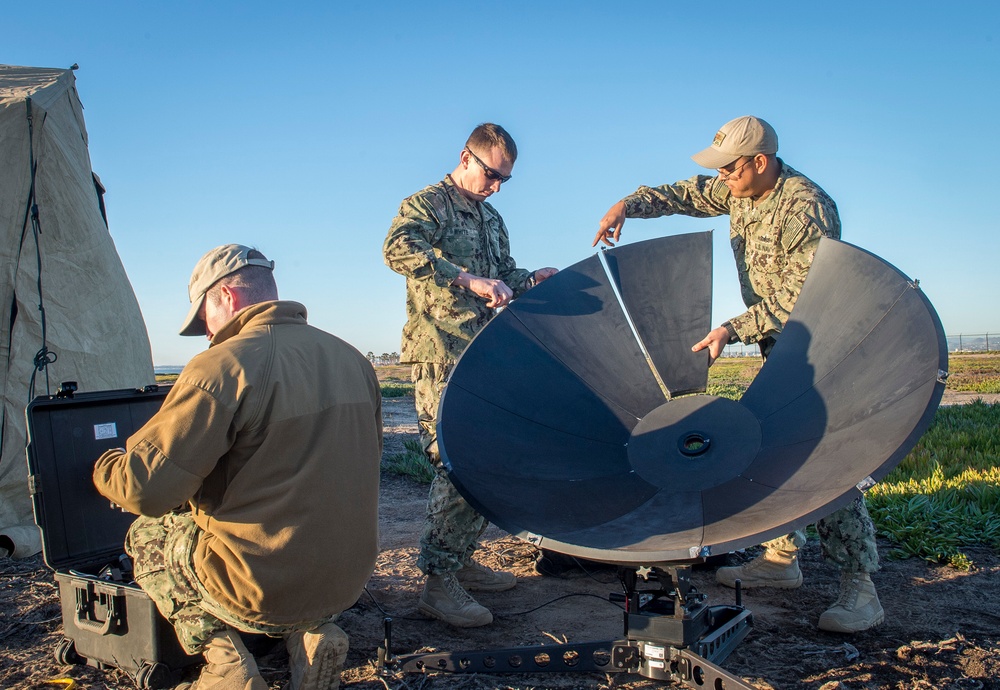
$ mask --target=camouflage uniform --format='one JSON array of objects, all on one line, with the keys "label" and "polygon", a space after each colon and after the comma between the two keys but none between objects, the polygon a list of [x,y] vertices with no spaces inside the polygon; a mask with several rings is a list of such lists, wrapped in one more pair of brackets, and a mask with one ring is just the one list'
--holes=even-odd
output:
[{"label": "camouflage uniform", "polygon": [[200,531],[190,512],[167,513],[159,518],[139,516],[126,534],[125,549],[133,561],[135,581],[152,600],[164,617],[172,624],[183,649],[191,655],[203,652],[205,644],[213,635],[230,627],[247,632],[279,636],[299,630],[310,630],[330,619],[294,626],[268,625],[243,619],[230,613],[208,593],[195,574],[193,555]]},{"label": "camouflage uniform", "polygon": [[392,223],[383,247],[385,263],[394,271],[406,277],[406,322],[402,335],[401,362],[411,364],[421,442],[437,473],[431,485],[418,565],[428,576],[458,571],[476,549],[476,540],[486,525],[485,519],[468,504],[453,486],[441,464],[436,442],[436,419],[440,397],[452,367],[475,334],[495,315],[486,300],[469,291],[451,284],[463,270],[477,276],[502,280],[517,296],[532,286],[532,271],[517,268],[510,254],[508,232],[500,215],[489,203],[470,201],[460,193],[449,175],[444,180],[405,199]]},{"label": "camouflage uniform", "polygon": [[[768,354],[797,300],[821,237],[840,238],[841,226],[835,202],[814,182],[777,159],[782,167],[773,192],[756,204],[749,198],[735,198],[721,177],[700,175],[674,184],[652,188],[643,186],[624,200],[627,218],[650,218],[676,214],[697,217],[730,216],[730,241],[736,262],[742,295],[747,311],[727,321],[743,343],[758,343],[764,356]],[[853,503],[817,523],[824,554],[847,572],[873,572],[879,568],[874,530],[862,496]],[[806,543],[800,532],[767,543],[772,548],[792,550]]]}]

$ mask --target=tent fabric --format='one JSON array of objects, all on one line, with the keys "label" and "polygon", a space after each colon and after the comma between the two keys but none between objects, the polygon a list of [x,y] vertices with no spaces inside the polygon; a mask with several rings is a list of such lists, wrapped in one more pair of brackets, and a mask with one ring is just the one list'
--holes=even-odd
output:
[{"label": "tent fabric", "polygon": [[[99,183],[91,168],[86,128],[72,70],[0,65],[0,334],[0,539],[0,552],[22,557],[39,552],[41,545],[33,514],[27,474],[25,408],[33,395],[54,394],[62,381],[76,381],[80,391],[140,387],[155,382],[149,340],[139,306],[107,227]],[[32,204],[37,205],[37,222],[32,222]],[[32,164],[35,171],[32,199]]]}]

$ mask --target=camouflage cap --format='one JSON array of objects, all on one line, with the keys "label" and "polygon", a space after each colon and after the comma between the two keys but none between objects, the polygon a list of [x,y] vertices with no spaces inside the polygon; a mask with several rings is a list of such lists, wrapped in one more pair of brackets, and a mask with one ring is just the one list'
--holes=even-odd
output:
[{"label": "camouflage cap", "polygon": [[753,116],[743,116],[726,123],[716,134],[711,145],[691,157],[701,167],[716,169],[726,166],[744,156],[752,156],[760,153],[773,155],[778,149],[777,135],[773,127],[763,120]]},{"label": "camouflage cap", "polygon": [[200,318],[199,313],[207,291],[217,282],[223,278],[248,265],[262,266],[273,270],[274,262],[267,259],[262,253],[248,246],[236,244],[226,244],[211,250],[198,261],[191,276],[188,289],[191,307],[180,331],[181,336],[194,336],[206,334],[204,321]]}]

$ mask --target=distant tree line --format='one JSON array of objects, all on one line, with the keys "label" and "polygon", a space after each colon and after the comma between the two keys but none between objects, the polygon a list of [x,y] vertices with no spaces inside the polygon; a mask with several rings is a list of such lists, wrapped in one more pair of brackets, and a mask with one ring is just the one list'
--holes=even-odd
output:
[{"label": "distant tree line", "polygon": [[388,353],[384,353],[377,355],[370,350],[366,355],[367,359],[375,366],[388,365],[394,365],[399,364],[400,356],[399,352]]}]

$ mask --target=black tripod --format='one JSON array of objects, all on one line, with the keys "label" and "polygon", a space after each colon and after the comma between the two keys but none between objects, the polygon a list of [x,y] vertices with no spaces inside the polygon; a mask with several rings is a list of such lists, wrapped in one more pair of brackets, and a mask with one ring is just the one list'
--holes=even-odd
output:
[{"label": "black tripod", "polygon": [[[665,564],[641,569],[621,567],[618,574],[625,594],[611,595],[612,600],[624,601],[624,640],[558,644],[491,650],[422,653],[394,656],[391,647],[392,618],[385,618],[385,645],[379,649],[378,671],[470,673],[522,673],[613,672],[636,673],[651,679],[670,681],[692,688],[710,687],[719,690],[754,690],[752,686],[718,666],[748,633],[752,623],[752,614],[742,606],[741,590],[737,584],[735,605],[707,606],[707,596],[698,592],[690,582],[691,564]],[[656,589],[638,589],[639,575],[658,584]]]}]

